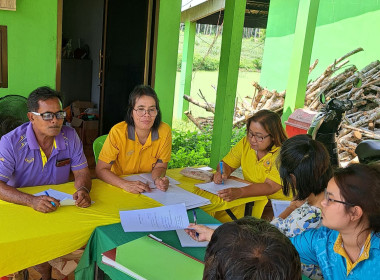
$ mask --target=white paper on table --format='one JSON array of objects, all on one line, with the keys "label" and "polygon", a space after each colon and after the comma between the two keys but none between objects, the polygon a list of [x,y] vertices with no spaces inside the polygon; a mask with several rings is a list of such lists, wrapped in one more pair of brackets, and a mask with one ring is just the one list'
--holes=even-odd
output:
[{"label": "white paper on table", "polygon": [[185,204],[187,210],[195,208],[206,205],[211,204],[210,200],[197,195],[187,191],[177,186],[169,185],[168,191],[164,192],[158,189],[154,189],[150,192],[146,192],[142,193],[142,194],[155,200],[159,202],[164,205],[171,205],[181,203]]},{"label": "white paper on table", "polygon": [[205,171],[209,171],[213,170],[211,167],[207,166],[203,167],[201,167],[197,168],[197,169]]},{"label": "white paper on table", "polygon": [[122,226],[125,232],[135,232],[158,231],[163,231],[181,229],[187,228],[189,224],[189,220],[187,214],[185,204],[181,202],[181,204],[172,205],[153,208],[136,210],[124,211],[120,211],[120,217]]},{"label": "white paper on table", "polygon": [[[124,177],[122,178],[129,181],[140,181],[146,184],[148,183],[150,188],[152,189],[156,188],[156,187],[153,180],[152,175],[151,173],[142,173],[144,174],[132,175]],[[167,179],[168,177],[169,183],[169,184],[173,185],[177,185],[181,183],[170,177],[166,176]]]},{"label": "white paper on table", "polygon": [[271,199],[272,209],[273,209],[274,217],[276,218],[289,206],[291,201],[281,200],[279,200]]},{"label": "white paper on table", "polygon": [[132,175],[125,177],[122,178],[128,181],[139,181],[145,184],[149,184],[149,187],[152,189],[156,188],[156,187],[153,181],[147,179],[140,175],[143,175],[142,174],[138,175]]},{"label": "white paper on table", "polygon": [[[56,199],[60,201],[60,205],[63,206],[68,206],[75,205],[75,200],[73,200],[73,196],[70,194],[59,191],[53,189],[50,189],[46,190],[50,197],[54,197]],[[42,192],[34,194],[34,196],[37,196],[46,195],[45,191]]]},{"label": "white paper on table", "polygon": [[226,179],[228,180],[224,180],[224,184],[216,184],[213,182],[198,184],[194,185],[204,190],[217,195],[218,193],[218,191],[229,188],[238,188],[243,187],[249,185],[249,183],[246,183],[238,181],[231,179]]},{"label": "white paper on table", "polygon": [[[193,239],[182,229],[177,229],[176,232],[180,241],[182,247],[207,247],[207,246],[209,242],[207,241],[199,242]],[[203,224],[206,226],[215,230],[216,228],[220,226],[220,224]]]}]

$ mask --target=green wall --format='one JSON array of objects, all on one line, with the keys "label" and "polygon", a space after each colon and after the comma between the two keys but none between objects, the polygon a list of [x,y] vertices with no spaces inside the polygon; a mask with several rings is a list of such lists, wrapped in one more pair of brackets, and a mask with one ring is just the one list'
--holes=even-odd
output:
[{"label": "green wall", "polygon": [[[361,47],[365,50],[349,58],[350,64],[354,64],[360,69],[375,60],[380,59],[380,36],[378,36],[380,24],[380,2],[376,0],[320,0],[320,4],[312,54],[311,63],[316,59],[319,59],[319,63],[310,75],[309,80],[318,77],[330,63],[357,47]],[[287,84],[289,75],[290,59],[293,43],[295,26],[299,0],[270,0],[269,14],[263,60],[263,65],[260,80],[260,85],[266,87],[271,90],[275,89],[280,91],[285,89]]]},{"label": "green wall", "polygon": [[49,86],[55,88],[56,66],[57,32],[57,0],[17,0],[17,11],[10,11],[0,10],[0,25],[6,25],[8,36],[8,88],[0,88],[0,97],[10,94],[14,94],[28,96],[31,91],[40,86]]}]

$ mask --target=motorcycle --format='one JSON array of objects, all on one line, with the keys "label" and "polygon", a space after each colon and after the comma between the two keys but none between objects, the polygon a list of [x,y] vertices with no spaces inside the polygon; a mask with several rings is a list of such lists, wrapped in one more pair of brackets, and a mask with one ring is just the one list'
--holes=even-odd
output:
[{"label": "motorcycle", "polygon": [[327,102],[325,107],[314,117],[310,127],[309,128],[307,133],[311,135],[312,139],[322,142],[325,146],[330,156],[330,162],[333,167],[338,167],[339,165],[338,151],[336,138],[346,111],[348,111],[352,109],[354,105],[354,102],[350,100],[339,100],[333,98]]}]

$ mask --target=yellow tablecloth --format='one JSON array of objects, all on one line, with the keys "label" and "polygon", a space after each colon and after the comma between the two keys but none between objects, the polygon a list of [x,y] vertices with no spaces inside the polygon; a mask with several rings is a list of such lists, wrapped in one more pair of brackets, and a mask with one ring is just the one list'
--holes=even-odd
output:
[{"label": "yellow tablecloth", "polygon": [[[12,204],[0,200],[0,276],[2,276],[58,257],[69,253],[85,245],[94,229],[98,226],[111,224],[120,222],[119,210],[126,210],[155,207],[162,205],[155,201],[142,195],[131,194],[96,179],[93,183],[91,194],[91,198],[95,203],[88,208],[80,208],[73,206],[64,206],[51,213],[44,214],[36,211],[29,207]],[[74,182],[66,183],[67,184],[23,188],[19,190],[32,194],[51,188],[71,194],[75,192]]]},{"label": "yellow tablecloth", "polygon": [[[29,207],[8,203],[0,200],[0,277],[8,274],[62,256],[82,247],[86,244],[91,234],[96,227],[120,222],[119,211],[154,207],[161,206],[161,204],[143,195],[131,194],[94,178],[92,184],[91,198],[95,203],[88,208],[80,208],[73,206],[64,206],[51,213],[44,214],[36,211]],[[169,176],[181,182],[180,187],[209,199],[213,204],[201,208],[210,214],[244,204],[251,201],[255,201],[253,216],[260,217],[267,201],[266,197],[256,197],[240,199],[227,203],[215,195],[199,189],[193,185],[202,182],[182,176],[179,169],[172,169],[167,172]],[[74,183],[70,182],[66,184],[20,188],[21,191],[32,194],[51,188],[71,194],[75,192]]]}]

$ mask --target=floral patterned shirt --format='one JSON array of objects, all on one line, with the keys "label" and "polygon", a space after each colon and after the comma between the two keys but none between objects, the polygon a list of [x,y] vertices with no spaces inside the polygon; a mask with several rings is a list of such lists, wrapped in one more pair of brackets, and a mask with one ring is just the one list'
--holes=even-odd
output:
[{"label": "floral patterned shirt", "polygon": [[[315,228],[319,228],[321,225],[321,211],[318,207],[312,206],[307,202],[301,206],[293,211],[287,218],[283,219],[278,217],[272,220],[271,224],[275,226],[284,234],[288,237],[293,237],[300,234],[305,231]],[[320,269],[317,265],[306,265],[302,263],[301,265],[302,273],[309,278],[315,280],[324,279]]]}]

